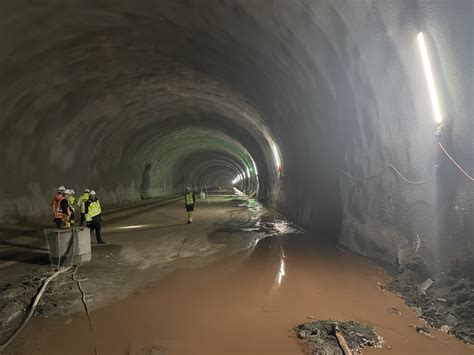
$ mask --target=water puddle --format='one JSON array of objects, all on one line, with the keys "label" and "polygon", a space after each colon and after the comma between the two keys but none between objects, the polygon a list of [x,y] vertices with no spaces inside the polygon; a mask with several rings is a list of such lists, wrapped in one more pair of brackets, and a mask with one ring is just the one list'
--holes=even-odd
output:
[{"label": "water puddle", "polygon": [[[473,349],[442,333],[433,330],[433,338],[425,337],[414,330],[413,325],[423,326],[423,322],[395,296],[380,289],[376,282],[386,282],[387,278],[377,266],[366,259],[315,244],[313,235],[300,233],[285,239],[275,236],[260,240],[250,257],[235,256],[225,261],[203,269],[176,273],[155,287],[143,290],[130,297],[93,312],[94,334],[100,354],[129,354],[127,349],[159,348],[162,354],[199,354],[212,355],[235,354],[301,354],[294,329],[297,324],[313,319],[355,320],[373,325],[385,341],[383,349],[366,349],[363,354],[384,353],[390,348],[390,354],[472,355]],[[83,314],[70,317],[56,317],[48,319],[34,319],[21,336],[14,349],[19,354],[92,354],[94,341]],[[282,248],[285,252],[285,265],[283,271],[281,262]],[[280,278],[278,274],[282,276],[275,289],[275,280]]]},{"label": "water puddle", "polygon": [[318,237],[299,228],[285,219],[250,200],[245,202],[246,208],[231,212],[230,220],[207,235],[208,242],[230,251],[228,257],[205,267],[175,271],[165,279],[138,291],[133,295],[91,312],[94,328],[92,335],[85,314],[64,317],[34,318],[10,349],[12,354],[44,355],[65,354],[93,354],[96,343],[100,354],[150,354],[149,349],[156,349],[157,355],[254,355],[302,354],[294,326],[311,320],[352,320],[372,325],[385,341],[382,349],[364,349],[364,354],[389,353],[393,355],[427,354],[434,355],[458,354],[473,355],[474,349],[445,334],[432,330],[433,337],[429,338],[417,332],[416,327],[426,326],[411,309],[407,308],[401,299],[379,288],[389,280],[380,267],[369,260],[343,252],[332,246],[318,242]]}]

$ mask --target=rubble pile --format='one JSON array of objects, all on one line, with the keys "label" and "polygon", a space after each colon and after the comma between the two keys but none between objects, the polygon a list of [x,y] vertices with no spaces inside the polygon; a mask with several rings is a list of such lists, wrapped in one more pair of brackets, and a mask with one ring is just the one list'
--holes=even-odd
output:
[{"label": "rubble pile", "polygon": [[449,272],[432,275],[428,273],[425,265],[421,258],[415,257],[406,263],[399,273],[393,276],[392,280],[385,288],[402,296],[408,305],[414,308],[417,314],[432,326],[455,336],[467,343],[474,344],[474,277],[465,270],[473,270],[472,266],[460,265],[454,265]]},{"label": "rubble pile", "polygon": [[337,322],[333,320],[319,320],[301,324],[296,326],[295,330],[305,353],[313,355],[324,355],[328,354],[341,355],[345,355],[336,336],[336,328],[340,332],[353,354],[359,354],[364,347],[380,347],[383,341],[376,333],[372,326],[354,321],[341,322]]}]

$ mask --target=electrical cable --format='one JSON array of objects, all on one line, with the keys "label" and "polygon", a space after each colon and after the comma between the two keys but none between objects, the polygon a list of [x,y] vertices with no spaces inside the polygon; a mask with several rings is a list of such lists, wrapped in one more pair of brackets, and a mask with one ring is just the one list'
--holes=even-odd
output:
[{"label": "electrical cable", "polygon": [[72,279],[76,282],[79,289],[81,293],[81,298],[88,320],[90,329],[94,340],[95,354],[96,355],[98,355],[98,352],[97,343],[93,326],[92,320],[86,301],[86,295],[82,287],[80,280],[76,279],[76,273],[80,265],[76,266],[74,271],[72,274]]},{"label": "electrical cable", "polygon": [[[48,285],[53,279],[62,274],[70,270],[72,267],[75,249],[75,234],[72,230],[72,254],[71,265],[63,269],[58,269],[55,273],[50,276],[43,282],[42,286],[38,292],[27,316],[21,324],[17,329],[4,343],[0,345],[0,352],[4,351],[7,347],[16,337],[24,328],[29,321],[32,317]],[[97,346],[95,339],[92,322],[89,310],[85,301],[85,293],[79,280],[74,277],[79,266],[77,266],[72,274],[73,281],[76,282],[82,295],[82,301],[88,318],[91,331],[94,337],[95,347],[95,354],[98,355],[98,351]],[[60,244],[59,237],[60,231],[57,235],[58,241],[59,246]],[[60,264],[60,255],[59,257],[59,266]]]},{"label": "electrical cable", "polygon": [[469,180],[474,181],[474,177],[470,176],[454,159],[447,151],[444,147],[442,143],[439,141],[438,140],[438,144],[441,149],[443,152],[456,167],[466,176]]},{"label": "electrical cable", "polygon": [[24,320],[20,326],[4,343],[0,345],[0,353],[4,350],[24,328],[33,315],[41,298],[45,292],[46,288],[51,281],[59,275],[71,269],[71,267],[68,267],[57,271],[46,279],[43,284],[36,296],[34,301],[27,316]]},{"label": "electrical cable", "polygon": [[72,228],[71,231],[71,241],[72,245],[71,249],[70,266],[73,266],[74,262],[75,252],[75,247],[77,235],[77,231],[76,230]]},{"label": "electrical cable", "polygon": [[404,181],[404,182],[415,185],[419,185],[427,183],[433,177],[435,170],[439,167],[436,165],[434,166],[430,175],[425,179],[420,181],[416,181],[410,180],[403,176],[400,172],[394,165],[390,164],[386,164],[382,170],[379,174],[366,177],[355,177],[340,169],[338,169],[342,174],[349,178],[356,180],[363,181],[381,177],[386,170],[390,169]]},{"label": "electrical cable", "polygon": [[58,250],[58,263],[57,268],[59,271],[61,260],[61,248],[60,237],[59,237],[61,232],[60,230],[57,234]]},{"label": "electrical cable", "polygon": [[179,250],[176,256],[176,259],[179,259],[180,256],[185,243],[187,239],[187,235],[188,237],[187,233],[186,233],[181,245]]}]

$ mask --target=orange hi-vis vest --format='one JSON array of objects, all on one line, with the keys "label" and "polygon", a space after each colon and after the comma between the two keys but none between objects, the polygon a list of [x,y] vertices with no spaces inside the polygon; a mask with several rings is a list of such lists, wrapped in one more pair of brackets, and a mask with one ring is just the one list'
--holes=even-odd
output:
[{"label": "orange hi-vis vest", "polygon": [[53,212],[55,220],[56,219],[62,219],[63,217],[63,213],[61,207],[61,202],[64,198],[64,196],[63,195],[58,193],[58,194],[54,196],[52,204]]}]

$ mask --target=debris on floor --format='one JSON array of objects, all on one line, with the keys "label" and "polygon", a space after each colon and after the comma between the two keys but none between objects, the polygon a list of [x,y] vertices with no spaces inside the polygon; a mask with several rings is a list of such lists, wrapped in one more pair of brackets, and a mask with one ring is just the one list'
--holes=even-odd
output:
[{"label": "debris on floor", "polygon": [[336,333],[340,334],[350,350],[354,354],[360,354],[363,347],[380,347],[383,342],[382,338],[378,336],[375,330],[372,326],[354,321],[341,322],[332,320],[319,320],[298,325],[295,329],[297,336],[301,341],[304,352],[313,355],[327,355],[325,354],[343,355],[346,353],[341,346]]},{"label": "debris on floor", "polygon": [[385,288],[403,297],[408,305],[414,309],[418,316],[422,318],[432,326],[445,332],[454,335],[466,343],[474,344],[474,278],[472,274],[472,265],[456,265],[448,272],[432,275],[427,272],[427,268],[421,258],[416,256],[406,262],[406,263],[399,273],[393,276],[391,281]]},{"label": "debris on floor", "polygon": [[390,312],[396,315],[400,316],[403,313],[400,310],[394,307],[392,307],[391,309],[390,307]]},{"label": "debris on floor", "polygon": [[[23,275],[17,282],[0,284],[0,293],[2,296],[0,300],[0,341],[5,338],[17,327],[31,303],[33,298],[38,291],[45,278],[53,272],[49,272],[39,276]],[[38,315],[49,316],[47,315],[70,313],[76,311],[80,311],[80,299],[77,294],[77,287],[75,283],[71,282],[71,274],[63,274],[58,277],[45,291],[36,311],[34,315]]]},{"label": "debris on floor", "polygon": [[428,337],[432,338],[432,335],[430,330],[428,329],[430,328],[419,326],[415,326],[416,331],[421,334]]},{"label": "debris on floor", "polygon": [[159,346],[155,346],[142,348],[138,349],[135,347],[131,345],[125,354],[128,355],[166,355],[167,353],[165,349],[163,347]]}]

